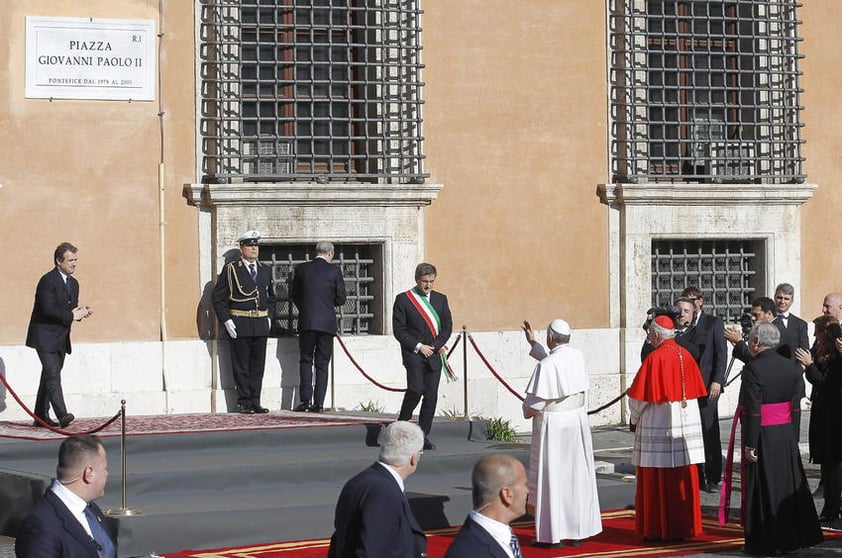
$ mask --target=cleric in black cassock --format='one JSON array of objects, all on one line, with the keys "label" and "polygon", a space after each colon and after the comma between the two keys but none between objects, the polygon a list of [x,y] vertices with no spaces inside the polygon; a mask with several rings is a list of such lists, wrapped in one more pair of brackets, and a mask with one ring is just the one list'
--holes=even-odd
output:
[{"label": "cleric in black cassock", "polygon": [[798,447],[798,421],[793,421],[792,409],[800,404],[801,369],[799,365],[772,350],[780,341],[780,330],[773,323],[757,323],[752,330],[746,343],[754,357],[743,369],[739,403],[742,410],[742,438],[745,467],[745,552],[754,555],[772,555],[778,551],[789,552],[821,543],[823,539],[818,518],[805,475]]}]

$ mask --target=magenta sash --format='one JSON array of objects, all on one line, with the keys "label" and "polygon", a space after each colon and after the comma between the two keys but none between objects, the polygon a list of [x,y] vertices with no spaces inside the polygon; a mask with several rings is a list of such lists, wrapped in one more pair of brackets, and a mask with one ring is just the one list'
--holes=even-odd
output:
[{"label": "magenta sash", "polygon": [[[720,491],[720,502],[718,512],[719,525],[727,524],[730,505],[732,483],[735,439],[736,427],[743,413],[743,409],[740,404],[736,409],[733,419],[729,440],[723,481]],[[781,402],[761,405],[761,427],[787,424],[791,422],[792,414],[791,402]],[[740,517],[743,522],[745,521],[745,483],[741,481],[741,504]],[[741,459],[741,479],[745,479],[745,462],[744,455]]]}]

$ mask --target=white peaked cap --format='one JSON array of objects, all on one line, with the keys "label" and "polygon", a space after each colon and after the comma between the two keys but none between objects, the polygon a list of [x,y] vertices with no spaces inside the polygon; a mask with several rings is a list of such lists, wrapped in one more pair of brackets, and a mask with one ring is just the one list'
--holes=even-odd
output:
[{"label": "white peaked cap", "polygon": [[237,243],[241,243],[249,241],[258,240],[261,238],[260,232],[252,229],[245,232],[237,239]]},{"label": "white peaked cap", "polygon": [[556,333],[562,335],[571,335],[571,330],[569,324],[565,320],[559,319],[555,319],[550,323],[549,328]]}]

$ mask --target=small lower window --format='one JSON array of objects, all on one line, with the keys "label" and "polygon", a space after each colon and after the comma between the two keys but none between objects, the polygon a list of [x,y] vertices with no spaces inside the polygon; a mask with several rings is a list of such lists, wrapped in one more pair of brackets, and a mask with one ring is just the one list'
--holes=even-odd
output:
[{"label": "small lower window", "polygon": [[[341,267],[345,283],[347,300],[337,313],[339,335],[383,334],[383,314],[382,310],[383,288],[382,247],[378,245],[362,244],[335,244],[333,264]],[[294,267],[315,257],[315,243],[305,244],[261,245],[260,261],[272,267],[273,284],[277,305],[276,320],[273,333],[279,336],[293,335],[297,333],[298,312],[290,298],[290,287]]]},{"label": "small lower window", "polygon": [[709,240],[653,240],[651,262],[652,284],[652,303],[656,306],[671,305],[687,286],[697,286],[703,291],[706,312],[720,317],[726,322],[738,321],[743,313],[750,310],[751,301],[762,292],[765,281],[763,259],[763,242],[750,240],[729,241]]}]

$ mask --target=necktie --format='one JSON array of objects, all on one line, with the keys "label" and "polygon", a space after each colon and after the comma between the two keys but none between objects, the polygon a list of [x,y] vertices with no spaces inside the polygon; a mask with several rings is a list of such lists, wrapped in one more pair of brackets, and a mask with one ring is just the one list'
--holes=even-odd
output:
[{"label": "necktie", "polygon": [[512,532],[510,541],[509,545],[512,551],[514,558],[523,558],[520,548],[518,540],[516,535]]},{"label": "necktie", "polygon": [[98,549],[98,553],[101,558],[116,558],[116,550],[113,541],[101,523],[99,518],[94,512],[89,504],[84,510],[84,514],[91,529],[93,537],[97,544]]},{"label": "necktie", "polygon": [[253,280],[256,280],[257,274],[256,266],[253,262],[250,265],[250,274]]}]

